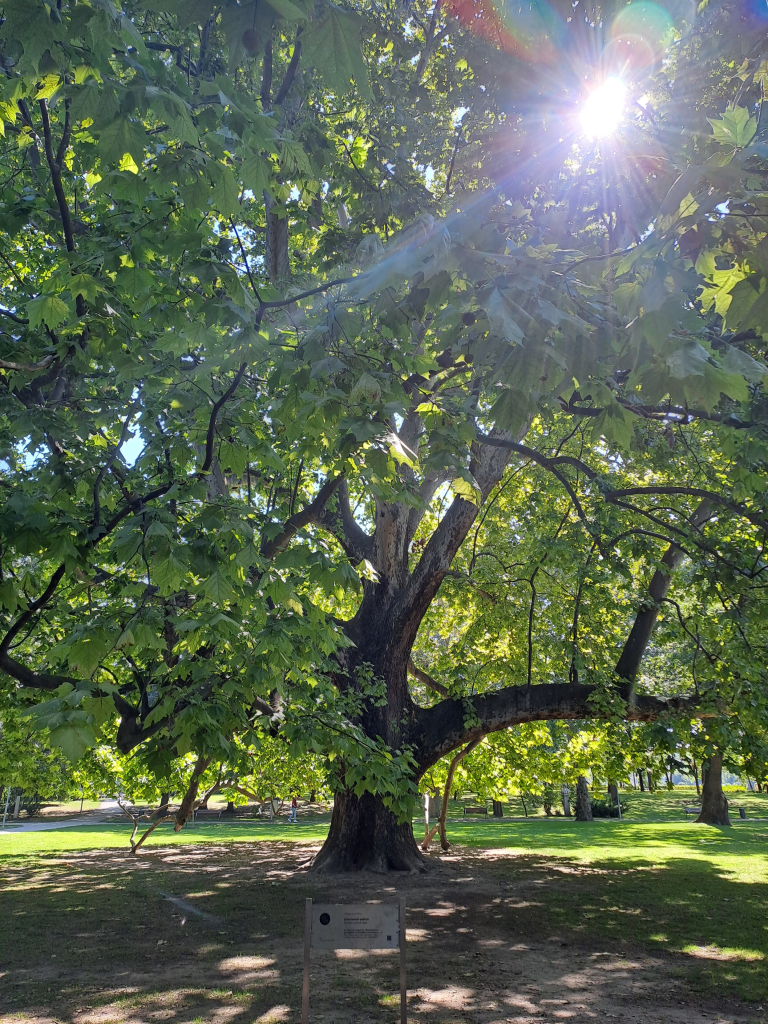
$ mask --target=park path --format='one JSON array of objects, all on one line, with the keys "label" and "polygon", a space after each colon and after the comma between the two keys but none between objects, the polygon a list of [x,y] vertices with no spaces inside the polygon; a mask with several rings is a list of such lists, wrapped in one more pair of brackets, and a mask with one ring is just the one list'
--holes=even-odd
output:
[{"label": "park path", "polygon": [[32,822],[18,823],[9,819],[4,829],[0,827],[0,836],[31,832],[46,831],[85,825],[101,824],[106,821],[105,814],[110,815],[119,809],[117,800],[103,800],[98,810],[87,812],[74,818],[49,822]]}]

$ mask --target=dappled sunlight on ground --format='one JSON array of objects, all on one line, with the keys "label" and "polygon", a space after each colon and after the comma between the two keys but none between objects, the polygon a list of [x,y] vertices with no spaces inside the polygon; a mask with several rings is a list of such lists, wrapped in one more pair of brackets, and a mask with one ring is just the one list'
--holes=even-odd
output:
[{"label": "dappled sunlight on ground", "polygon": [[[632,852],[631,865],[615,856],[556,858],[542,850],[452,848],[450,855],[431,854],[426,876],[312,876],[303,867],[314,847],[262,841],[151,848],[139,859],[114,850],[86,850],[34,861],[5,859],[2,869],[0,1022],[15,1024],[299,1024],[305,900],[349,902],[408,900],[409,1021],[413,1024],[584,1024],[613,1019],[626,1024],[768,1024],[765,1011],[728,1001],[728,985],[761,986],[768,887],[758,881],[747,887],[733,864],[718,865],[685,847],[683,856],[652,857],[646,849]],[[397,1017],[400,968],[397,950],[312,953],[310,1019],[315,1024],[392,1024]]]}]

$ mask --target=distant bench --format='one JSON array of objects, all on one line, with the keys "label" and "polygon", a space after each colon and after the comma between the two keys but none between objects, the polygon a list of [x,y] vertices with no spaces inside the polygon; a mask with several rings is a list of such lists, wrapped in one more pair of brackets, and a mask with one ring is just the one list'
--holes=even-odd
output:
[{"label": "distant bench", "polygon": [[463,810],[464,816],[472,815],[487,816],[488,810],[486,806],[465,806]]},{"label": "distant bench", "polygon": [[[699,815],[701,812],[701,806],[695,806],[691,807],[685,806],[683,807],[687,819],[689,815]],[[734,810],[738,809],[740,820],[746,820],[746,812],[744,807],[739,807],[737,808],[733,808]]]},{"label": "distant bench", "polygon": [[220,821],[222,816],[222,810],[217,810],[205,808],[198,808],[194,813],[194,820],[195,822],[207,820],[211,820]]}]

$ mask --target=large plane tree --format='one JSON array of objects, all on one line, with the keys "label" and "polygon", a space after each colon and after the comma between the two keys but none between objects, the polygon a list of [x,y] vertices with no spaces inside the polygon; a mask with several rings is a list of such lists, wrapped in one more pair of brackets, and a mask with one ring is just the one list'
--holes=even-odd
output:
[{"label": "large plane tree", "polygon": [[685,677],[655,688],[640,672],[658,615],[680,579],[720,604],[741,629],[748,662],[751,605],[765,566],[765,257],[764,26],[748,8],[709,3],[702,12],[618,3],[501,9],[484,2],[338,5],[297,0],[147,0],[118,7],[108,0],[2,0],[3,178],[0,189],[1,666],[10,698],[74,758],[99,738],[143,753],[162,778],[171,759],[194,750],[199,760],[176,823],[183,826],[206,767],[268,731],[301,749],[325,752],[336,791],[331,830],[316,867],[420,869],[409,816],[418,777],[441,757],[491,731],[526,721],[599,717],[641,721],[676,711],[719,714],[749,686],[761,693],[762,675],[713,667],[706,688]]}]

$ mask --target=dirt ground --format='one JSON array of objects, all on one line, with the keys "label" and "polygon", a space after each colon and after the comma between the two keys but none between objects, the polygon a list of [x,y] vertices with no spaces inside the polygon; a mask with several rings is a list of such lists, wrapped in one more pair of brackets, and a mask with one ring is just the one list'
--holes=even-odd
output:
[{"label": "dirt ground", "polygon": [[[462,850],[432,858],[426,876],[314,876],[305,869],[316,849],[308,845],[265,843],[154,849],[135,859],[113,850],[75,854],[4,868],[0,917],[0,1020],[6,1024],[194,1024],[262,1024],[300,1021],[304,898],[327,902],[393,901],[404,894],[408,908],[408,1020],[427,1024],[548,1024],[614,1021],[630,1024],[744,1024],[768,1021],[764,1009],[697,994],[675,954],[648,955],[620,942],[595,942],[573,933],[553,934],[542,895],[550,902],[574,880],[554,867],[505,863],[504,853]],[[397,951],[312,953],[310,1021],[331,1024],[399,1022]]]}]

